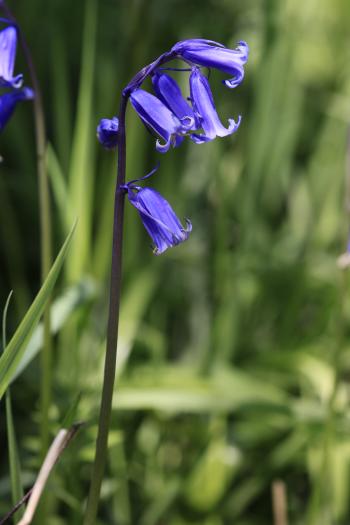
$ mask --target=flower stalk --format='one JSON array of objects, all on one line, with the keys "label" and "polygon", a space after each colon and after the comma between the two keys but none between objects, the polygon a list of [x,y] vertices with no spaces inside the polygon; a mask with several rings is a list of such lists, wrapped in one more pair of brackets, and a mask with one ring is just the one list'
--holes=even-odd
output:
[{"label": "flower stalk", "polygon": [[124,215],[125,191],[122,187],[125,183],[126,165],[126,144],[125,119],[128,96],[122,94],[119,116],[118,145],[118,159],[117,178],[115,192],[114,207],[111,274],[107,336],[103,384],[95,456],[92,472],[90,489],[84,521],[84,525],[95,525],[100,492],[107,456],[108,446],[108,436],[110,423],[116,366],[119,317],[121,286],[122,256],[123,229]]},{"label": "flower stalk", "polygon": [[[154,253],[158,254],[186,240],[191,230],[191,223],[187,221],[187,227],[183,227],[168,202],[157,191],[136,186],[132,183],[149,177],[155,170],[144,177],[125,184],[126,172],[126,139],[125,118],[128,99],[146,126],[150,128],[167,142],[161,146],[158,141],[156,147],[162,153],[166,152],[171,144],[174,148],[181,143],[186,133],[200,125],[208,134],[207,140],[212,140],[217,136],[223,136],[233,132],[239,126],[232,119],[228,132],[219,122],[209,88],[205,85],[209,101],[204,104],[203,111],[206,115],[207,121],[202,115],[200,123],[187,102],[182,97],[180,89],[174,81],[165,75],[156,74],[157,69],[161,71],[160,66],[176,58],[186,61],[185,51],[194,47],[196,62],[205,65],[207,59],[215,67],[221,68],[223,58],[213,64],[212,51],[212,42],[203,40],[191,40],[178,43],[169,51],[164,53],[151,63],[140,70],[123,90],[118,118],[102,119],[97,129],[98,140],[108,150],[118,145],[118,164],[114,206],[111,275],[106,350],[103,383],[95,455],[85,516],[83,525],[95,525],[101,488],[108,450],[108,437],[111,415],[116,366],[122,268],[122,249],[125,196],[127,192],[131,204],[138,210],[144,226],[153,240],[156,248]],[[235,76],[228,87],[233,87],[243,79],[243,65],[247,59],[248,48],[242,45],[246,54],[232,50],[227,53],[232,63],[223,70]],[[144,80],[152,75],[158,98],[140,89]],[[223,46],[216,44],[216,54],[223,54]],[[201,135],[195,142],[203,142]],[[168,92],[171,87],[172,94],[170,98]]]}]

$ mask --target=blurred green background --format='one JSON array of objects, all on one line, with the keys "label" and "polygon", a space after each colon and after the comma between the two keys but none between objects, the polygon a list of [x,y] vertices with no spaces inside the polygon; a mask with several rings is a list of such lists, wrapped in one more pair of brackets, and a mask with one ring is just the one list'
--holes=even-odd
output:
[{"label": "blurred green background", "polygon": [[[345,249],[349,225],[345,207],[347,130],[350,116],[350,3],[346,0],[99,0],[9,1],[33,52],[43,92],[49,141],[48,161],[53,200],[54,250],[56,254],[76,217],[80,220],[53,298],[55,339],[52,406],[50,412],[52,438],[80,392],[76,418],[88,423],[65,453],[50,482],[44,524],[81,524],[94,449],[103,368],[116,156],[99,148],[94,132],[99,119],[117,113],[121,89],[137,71],[182,38],[210,38],[233,48],[238,40],[247,40],[251,50],[243,85],[231,91],[220,82],[225,76],[213,71],[210,79],[221,120],[243,114],[242,126],[234,136],[198,146],[188,141],[163,156],[155,153],[155,142],[130,108],[127,127],[127,178],[136,179],[149,172],[160,157],[161,167],[149,183],[168,199],[180,217],[190,217],[194,227],[189,241],[159,257],[153,257],[149,239],[133,207],[126,205],[123,287],[117,381],[109,446],[109,463],[103,486],[99,521],[100,525],[287,525],[272,510],[280,500],[276,486],[285,490],[289,524],[326,525],[350,523],[350,389],[350,305],[347,273],[337,268],[337,257]],[[15,330],[40,286],[40,247],[33,122],[30,102],[20,106],[1,137],[0,208],[0,305],[4,305],[11,288],[14,292],[8,315],[8,337]],[[33,358],[10,387],[24,488],[29,489],[40,465],[39,424],[40,333],[36,331],[27,350]],[[5,416],[1,413],[0,516],[11,507]],[[29,78],[20,50],[15,68]],[[186,73],[176,76],[186,90]]]}]

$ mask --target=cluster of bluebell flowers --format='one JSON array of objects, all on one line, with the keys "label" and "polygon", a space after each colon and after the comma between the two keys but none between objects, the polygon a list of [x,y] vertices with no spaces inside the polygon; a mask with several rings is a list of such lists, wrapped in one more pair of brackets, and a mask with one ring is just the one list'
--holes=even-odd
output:
[{"label": "cluster of bluebell flowers", "polygon": [[[248,45],[243,41],[239,42],[235,50],[229,49],[217,42],[201,39],[191,39],[179,42],[149,65],[142,69],[124,89],[123,96],[129,98],[132,105],[145,126],[157,136],[156,145],[157,152],[166,153],[170,147],[178,147],[187,137],[196,144],[200,144],[233,134],[239,128],[241,116],[236,120],[229,118],[226,126],[222,123],[216,109],[214,99],[206,73],[212,67],[231,76],[223,81],[228,88],[236,88],[244,79],[244,66],[248,58]],[[159,254],[187,239],[191,229],[191,223],[186,220],[186,228],[182,225],[169,204],[159,193],[150,188],[142,188],[133,182],[123,186],[130,202],[138,211],[145,227],[155,245],[154,253]],[[102,119],[97,129],[98,139],[105,148],[115,148],[118,143],[119,122],[117,116],[110,119]],[[181,71],[189,73],[189,97],[184,96],[179,85],[173,77],[168,74],[169,71]],[[180,59],[186,63],[186,68],[161,67],[166,63],[175,59]],[[142,84],[148,76],[152,79],[153,94],[141,88]]]},{"label": "cluster of bluebell flowers", "polygon": [[27,87],[22,87],[23,79],[23,74],[14,75],[14,71],[18,34],[18,29],[16,25],[8,20],[0,18],[0,23],[5,26],[0,32],[0,86],[2,93],[0,96],[0,132],[2,131],[12,115],[19,101],[32,99],[35,96],[33,90]]}]

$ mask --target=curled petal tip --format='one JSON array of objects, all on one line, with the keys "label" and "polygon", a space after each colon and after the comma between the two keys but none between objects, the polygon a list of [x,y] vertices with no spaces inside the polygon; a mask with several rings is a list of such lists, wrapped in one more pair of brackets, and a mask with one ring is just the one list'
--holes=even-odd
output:
[{"label": "curled petal tip", "polygon": [[185,218],[186,228],[184,230],[185,233],[188,234],[192,231],[192,225],[191,221],[187,218]]},{"label": "curled petal tip", "polygon": [[230,133],[234,133],[239,127],[241,123],[242,117],[243,116],[239,115],[237,122],[233,119],[229,119],[228,122],[229,122],[229,126],[228,130]]},{"label": "curled petal tip", "polygon": [[168,139],[165,143],[166,144],[162,144],[159,139],[157,139],[156,144],[156,150],[161,153],[166,153],[169,149],[172,143],[172,138],[170,135]]},{"label": "curled petal tip", "polygon": [[234,78],[221,81],[227,86],[227,87],[231,89],[235,88],[241,84],[243,80],[244,76],[244,72],[242,69]]}]

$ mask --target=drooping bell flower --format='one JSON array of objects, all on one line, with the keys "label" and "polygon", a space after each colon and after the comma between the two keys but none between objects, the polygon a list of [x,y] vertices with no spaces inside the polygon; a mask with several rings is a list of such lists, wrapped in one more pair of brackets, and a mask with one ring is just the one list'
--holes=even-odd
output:
[{"label": "drooping bell flower", "polygon": [[152,81],[155,92],[157,96],[176,116],[181,122],[192,124],[190,129],[196,129],[196,121],[194,113],[190,105],[185,99],[177,82],[170,76],[158,70],[152,75]]},{"label": "drooping bell flower", "polygon": [[192,119],[190,122],[185,120],[181,122],[177,117],[163,102],[153,95],[141,89],[136,89],[131,93],[130,98],[131,103],[138,114],[146,126],[154,130],[165,142],[163,145],[158,139],[156,143],[156,148],[159,152],[164,153],[168,151],[171,145],[174,147],[179,145],[183,139],[183,135],[189,130],[192,125]]},{"label": "drooping bell flower", "polygon": [[24,100],[29,100],[34,98],[34,93],[32,89],[26,87],[21,89],[12,91],[4,94],[0,96],[0,133],[10,118],[15,109],[18,102]]},{"label": "drooping bell flower", "polygon": [[108,149],[112,149],[116,147],[118,142],[119,121],[117,117],[113,117],[112,119],[105,118],[101,119],[97,128],[97,136],[100,143],[104,148]]},{"label": "drooping bell flower", "polygon": [[192,103],[193,107],[204,133],[205,134],[191,134],[191,138],[194,142],[199,143],[207,142],[219,137],[223,137],[233,133],[238,129],[241,119],[240,115],[237,122],[233,119],[228,119],[229,125],[226,129],[221,122],[217,113],[213,97],[208,80],[201,72],[199,68],[194,67],[190,76],[190,90]]},{"label": "drooping bell flower", "polygon": [[226,73],[230,74],[233,78],[224,81],[225,85],[230,88],[234,88],[240,84],[244,77],[244,64],[248,61],[249,48],[246,42],[240,41],[234,50],[226,48],[222,44],[208,40],[200,39],[189,39],[177,43],[172,49],[181,58],[198,65],[210,68],[215,68]]},{"label": "drooping bell flower", "polygon": [[144,226],[154,244],[154,254],[159,255],[169,248],[177,245],[187,240],[192,229],[191,222],[186,218],[186,227],[183,226],[170,205],[156,190],[146,187],[143,188],[134,184],[135,180],[123,186],[127,193],[130,202],[137,210]]},{"label": "drooping bell flower", "polygon": [[[18,88],[22,85],[23,75],[21,74],[14,76],[13,75],[16,54],[17,40],[17,28],[12,24],[0,31],[0,87],[7,87]],[[0,21],[8,22],[2,19]]]}]

